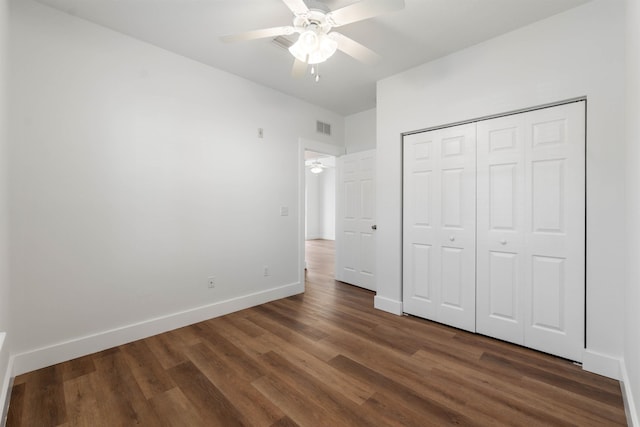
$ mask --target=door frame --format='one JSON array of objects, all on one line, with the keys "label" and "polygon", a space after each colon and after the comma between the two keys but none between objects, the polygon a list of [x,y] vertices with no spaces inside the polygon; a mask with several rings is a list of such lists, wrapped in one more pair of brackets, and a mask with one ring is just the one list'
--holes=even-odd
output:
[{"label": "door frame", "polygon": [[[305,282],[305,219],[306,215],[305,196],[306,181],[305,166],[305,151],[312,151],[337,157],[344,155],[346,151],[345,147],[338,146],[318,141],[300,137],[298,143],[298,237],[298,268],[299,274],[298,279],[304,290]],[[336,205],[340,202],[336,198]]]}]

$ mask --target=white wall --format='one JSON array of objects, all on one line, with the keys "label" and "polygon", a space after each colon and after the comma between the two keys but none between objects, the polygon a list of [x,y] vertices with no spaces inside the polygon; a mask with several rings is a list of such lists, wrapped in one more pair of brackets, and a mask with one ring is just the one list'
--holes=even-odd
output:
[{"label": "white wall", "polygon": [[329,167],[324,169],[322,173],[318,174],[314,174],[310,172],[309,168],[306,169],[306,210],[307,220],[306,239],[320,239],[335,240],[335,200],[336,196],[335,177],[335,168]]},{"label": "white wall", "polygon": [[[12,29],[11,152],[10,174],[12,250],[11,268],[16,373],[235,309],[303,290],[298,271],[299,236],[298,141],[302,136],[341,147],[344,129],[342,116],[27,0],[13,2]],[[332,123],[335,137],[322,137],[315,133],[316,119]],[[206,286],[211,274],[218,283],[213,291]],[[289,216],[280,216],[280,207],[289,207]],[[264,139],[257,139],[257,128],[264,128]],[[263,265],[270,266],[271,275],[263,276]]]},{"label": "white wall", "polygon": [[589,350],[584,357],[584,367],[614,377],[619,375],[619,359],[623,347],[625,259],[624,194],[624,64],[624,2],[620,0],[596,0],[585,5],[381,81],[378,85],[377,113],[378,125],[378,193],[377,197],[378,229],[377,262],[378,274],[376,306],[394,312],[401,312],[401,133],[584,96],[588,97],[587,176],[587,230],[587,342]]},{"label": "white wall", "polygon": [[627,100],[626,108],[627,128],[627,230],[629,248],[628,253],[628,275],[625,294],[626,308],[624,347],[625,370],[623,379],[630,409],[634,415],[634,426],[640,426],[639,412],[640,407],[640,225],[640,76],[640,4],[637,0],[626,0],[627,40],[626,46],[627,60],[626,88]]},{"label": "white wall", "polygon": [[376,147],[376,109],[374,108],[345,117],[345,146],[347,154],[375,149]]},{"label": "white wall", "polygon": [[10,299],[9,264],[8,207],[7,184],[7,143],[8,139],[6,113],[6,80],[7,76],[6,67],[8,60],[7,46],[8,32],[8,0],[0,0],[0,388],[0,414],[4,405],[10,377],[8,366],[11,334],[7,335],[1,335],[10,332]]}]

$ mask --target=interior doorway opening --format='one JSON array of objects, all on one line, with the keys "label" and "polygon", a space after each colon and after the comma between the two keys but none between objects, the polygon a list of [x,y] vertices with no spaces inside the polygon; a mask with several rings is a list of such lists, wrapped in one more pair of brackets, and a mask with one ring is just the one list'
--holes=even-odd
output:
[{"label": "interior doorway opening", "polygon": [[336,156],[309,150],[305,150],[304,154],[305,164],[305,212],[304,225],[305,247],[305,268],[321,274],[334,276],[335,272],[336,195]]}]

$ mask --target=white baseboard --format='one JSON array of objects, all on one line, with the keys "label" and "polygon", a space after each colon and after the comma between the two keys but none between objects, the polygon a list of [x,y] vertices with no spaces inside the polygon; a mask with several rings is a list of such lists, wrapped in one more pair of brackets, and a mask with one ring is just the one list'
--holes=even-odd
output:
[{"label": "white baseboard", "polygon": [[401,301],[394,300],[384,297],[376,295],[374,298],[374,308],[394,314],[398,315],[402,315],[403,312],[402,303]]},{"label": "white baseboard", "polygon": [[621,362],[619,358],[597,352],[586,348],[583,353],[582,366],[584,370],[604,376],[614,379],[621,380],[620,365]]},{"label": "white baseboard", "polygon": [[626,367],[625,359],[620,361],[621,382],[621,386],[627,422],[629,427],[640,427],[640,421],[635,402]]},{"label": "white baseboard", "polygon": [[13,357],[13,375],[18,375],[117,346],[182,327],[251,307],[304,292],[304,283],[295,283],[271,289],[242,296],[147,320],[141,322],[70,340],[18,354]]}]

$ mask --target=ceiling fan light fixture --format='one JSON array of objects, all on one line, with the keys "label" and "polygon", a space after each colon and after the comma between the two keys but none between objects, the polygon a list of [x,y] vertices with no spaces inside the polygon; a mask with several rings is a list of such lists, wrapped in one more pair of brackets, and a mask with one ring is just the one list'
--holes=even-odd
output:
[{"label": "ceiling fan light fixture", "polygon": [[321,63],[325,61],[329,58],[336,52],[338,44],[336,41],[323,34],[315,51],[309,54],[309,64],[316,64]]},{"label": "ceiling fan light fixture", "polygon": [[317,64],[325,61],[329,58],[336,52],[338,45],[336,41],[314,28],[305,31],[301,33],[298,39],[289,49],[290,53],[298,60],[311,64]]},{"label": "ceiling fan light fixture", "polygon": [[311,168],[310,167],[310,172],[316,174],[322,173],[323,169],[321,166],[317,165],[316,165]]}]

